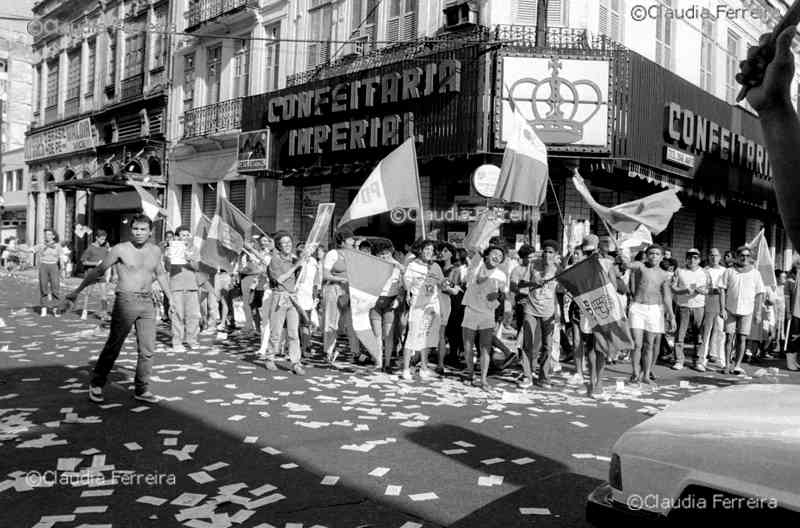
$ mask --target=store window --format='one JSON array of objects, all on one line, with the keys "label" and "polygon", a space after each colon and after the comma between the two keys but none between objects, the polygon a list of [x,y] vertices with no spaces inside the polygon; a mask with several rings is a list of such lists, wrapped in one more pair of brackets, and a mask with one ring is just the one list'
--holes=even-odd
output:
[{"label": "store window", "polygon": [[714,54],[714,25],[712,20],[707,19],[703,19],[701,25],[702,34],[701,41],[700,81],[700,87],[710,93],[714,92],[713,72]]},{"label": "store window", "polygon": [[208,90],[206,105],[220,102],[221,61],[221,57],[222,45],[211,47],[207,49],[207,68]]},{"label": "store window", "polygon": [[656,53],[655,62],[667,69],[672,69],[672,50],[674,27],[673,17],[662,15],[667,10],[673,9],[673,0],[661,0],[660,4],[663,8],[656,20]]},{"label": "store window", "polygon": [[307,51],[307,68],[310,69],[322,64],[326,64],[330,58],[330,54],[332,27],[333,4],[328,0],[311,0],[309,11],[309,41]]},{"label": "store window", "polygon": [[726,99],[729,103],[734,104],[738,89],[735,80],[735,76],[738,72],[739,52],[741,38],[734,32],[728,29],[726,44]]}]

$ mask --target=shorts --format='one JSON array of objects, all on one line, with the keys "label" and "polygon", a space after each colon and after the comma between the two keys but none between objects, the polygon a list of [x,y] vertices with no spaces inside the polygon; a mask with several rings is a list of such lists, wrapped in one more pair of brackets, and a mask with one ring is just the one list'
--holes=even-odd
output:
[{"label": "shorts", "polygon": [[752,313],[747,315],[737,315],[729,312],[725,323],[725,333],[728,334],[750,335],[752,323]]},{"label": "shorts", "polygon": [[663,334],[665,331],[665,316],[663,306],[659,305],[652,305],[633,302],[630,306],[629,311],[629,322],[631,330],[641,330],[653,334]]},{"label": "shorts", "polygon": [[495,321],[494,312],[488,313],[479,312],[468,306],[465,306],[464,315],[461,326],[464,328],[475,331],[490,329],[495,330]]}]

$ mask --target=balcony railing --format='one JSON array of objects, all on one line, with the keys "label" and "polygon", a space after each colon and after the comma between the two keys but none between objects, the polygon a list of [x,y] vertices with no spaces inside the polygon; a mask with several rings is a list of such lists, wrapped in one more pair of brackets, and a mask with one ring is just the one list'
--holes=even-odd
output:
[{"label": "balcony railing", "polygon": [[237,98],[193,109],[184,113],[184,138],[196,137],[234,130],[240,128],[241,124],[242,104],[242,98]]},{"label": "balcony railing", "polygon": [[191,3],[191,6],[188,11],[187,30],[226,14],[255,4],[254,0],[198,0]]},{"label": "balcony railing", "polygon": [[143,92],[144,75],[141,73],[125,79],[121,80],[121,99],[124,100],[136,97],[141,96]]},{"label": "balcony railing", "polygon": [[50,123],[58,119],[58,110],[57,105],[53,105],[45,108],[45,124]]},{"label": "balcony railing", "polygon": [[78,114],[80,109],[80,97],[74,97],[69,99],[65,100],[65,117],[69,117]]}]

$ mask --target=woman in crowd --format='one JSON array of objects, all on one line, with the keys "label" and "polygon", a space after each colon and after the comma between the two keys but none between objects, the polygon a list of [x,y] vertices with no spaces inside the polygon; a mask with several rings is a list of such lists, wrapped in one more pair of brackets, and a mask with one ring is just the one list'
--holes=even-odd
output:
[{"label": "woman in crowd", "polygon": [[[438,355],[438,364],[435,372],[440,376],[444,375],[444,361],[447,354],[447,328],[452,314],[453,298],[458,295],[462,291],[458,283],[452,280],[452,275],[457,269],[456,261],[454,263],[455,249],[451,244],[442,242],[439,246],[439,264],[444,277],[440,290],[441,325],[439,334]],[[453,344],[449,343],[452,351]]]},{"label": "woman in crowd", "polygon": [[342,229],[335,234],[335,248],[327,252],[322,265],[323,272],[323,349],[329,363],[333,365],[336,358],[336,342],[340,326],[344,324],[348,337],[350,350],[357,355],[360,345],[353,329],[351,319],[344,250],[354,248],[355,238],[353,232],[347,229]]},{"label": "woman in crowd", "polygon": [[415,256],[406,267],[403,278],[409,308],[408,317],[408,333],[403,350],[403,380],[411,380],[410,362],[412,355],[419,351],[421,357],[419,375],[422,380],[431,377],[427,362],[429,349],[438,346],[441,321],[441,310],[439,300],[439,292],[444,279],[441,269],[433,260],[435,253],[435,241],[425,240],[416,243],[412,249]]},{"label": "woman in crowd", "polygon": [[[299,330],[300,346],[303,357],[309,357],[311,353],[311,337],[315,326],[314,319],[318,327],[319,322],[319,318],[312,317],[312,313],[316,311],[318,303],[318,282],[317,278],[320,266],[318,257],[315,255],[307,258],[300,269],[300,272],[297,278],[297,302],[299,309],[303,311],[300,318],[300,326]],[[301,257],[304,251],[298,246],[298,253]]]},{"label": "woman in crowd", "polygon": [[373,247],[376,256],[393,264],[394,268],[392,275],[382,289],[374,307],[370,309],[369,316],[373,332],[379,347],[379,356],[376,362],[376,370],[382,370],[387,373],[391,372],[391,359],[395,343],[395,323],[396,313],[404,294],[402,275],[403,275],[403,266],[393,257],[394,249],[392,244],[378,240]]}]

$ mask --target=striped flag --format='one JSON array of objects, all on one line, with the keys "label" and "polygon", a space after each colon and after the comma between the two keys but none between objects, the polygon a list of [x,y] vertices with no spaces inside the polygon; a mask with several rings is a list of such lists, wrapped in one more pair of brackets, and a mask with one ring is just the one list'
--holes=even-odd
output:
[{"label": "striped flag", "polygon": [[234,263],[239,255],[244,249],[244,242],[251,234],[254,224],[245,214],[224,198],[218,196],[217,208],[208,228],[205,242],[201,251],[201,255],[205,263],[232,272]]},{"label": "striped flag", "polygon": [[341,226],[351,221],[390,211],[396,208],[420,208],[421,200],[419,192],[419,181],[416,152],[413,138],[408,138],[404,143],[379,162],[362,186],[351,205],[344,214],[338,225]]},{"label": "striped flag", "polygon": [[640,225],[644,225],[648,230],[657,235],[667,228],[673,215],[681,208],[682,204],[678,198],[675,190],[669,190],[647,196],[641,199],[628,202],[612,207],[603,206],[594,200],[583,179],[576,170],[573,179],[574,186],[588,204],[612,229],[624,233],[633,233]]},{"label": "striped flag", "polygon": [[373,332],[369,317],[369,311],[375,304],[381,292],[394,271],[394,265],[384,260],[362,252],[351,250],[343,250],[345,259],[349,288],[351,315],[354,329],[359,339],[376,360],[380,360],[378,344],[377,340],[380,336],[376,337]]},{"label": "striped flag", "polygon": [[547,151],[544,144],[524,118],[519,112],[513,111],[512,131],[507,141],[504,153],[497,185],[494,197],[509,202],[514,202],[538,208],[542,205],[546,197],[546,188],[549,175],[548,170]]},{"label": "striped flag", "polygon": [[627,322],[626,316],[615,286],[601,264],[597,255],[593,255],[557,276],[556,280],[573,296],[573,302],[577,303],[583,315],[591,324],[597,350],[606,353],[613,351],[632,349],[634,344]]},{"label": "striped flag", "polygon": [[773,258],[764,235],[763,228],[748,246],[753,254],[756,269],[760,272],[764,286],[773,288],[777,287],[777,283],[775,273],[775,266]]},{"label": "striped flag", "polygon": [[167,215],[166,211],[160,206],[152,194],[138,183],[130,180],[127,183],[134,188],[139,195],[141,200],[141,206],[144,214],[154,221],[159,214],[160,214],[166,217]]}]

